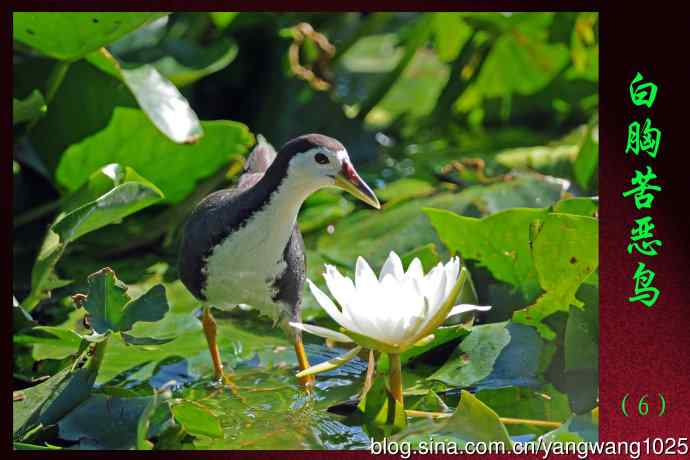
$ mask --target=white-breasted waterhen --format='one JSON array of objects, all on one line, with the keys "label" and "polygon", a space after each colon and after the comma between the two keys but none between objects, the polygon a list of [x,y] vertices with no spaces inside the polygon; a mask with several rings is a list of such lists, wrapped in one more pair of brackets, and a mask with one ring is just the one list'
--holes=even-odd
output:
[{"label": "white-breasted waterhen", "polygon": [[291,321],[299,321],[306,268],[303,240],[296,221],[301,205],[310,194],[324,187],[338,187],[377,209],[381,207],[375,195],[354,169],[346,149],[339,141],[321,134],[307,134],[287,142],[278,153],[260,135],[257,145],[249,156],[236,188],[217,191],[204,198],[193,211],[185,226],[179,260],[179,277],[194,296],[202,302],[202,322],[212,359],[216,378],[225,378],[216,339],[216,324],[210,310],[211,306],[223,310],[233,309],[240,305],[248,305],[273,318],[293,341],[300,369],[309,367],[300,332],[287,325]]}]

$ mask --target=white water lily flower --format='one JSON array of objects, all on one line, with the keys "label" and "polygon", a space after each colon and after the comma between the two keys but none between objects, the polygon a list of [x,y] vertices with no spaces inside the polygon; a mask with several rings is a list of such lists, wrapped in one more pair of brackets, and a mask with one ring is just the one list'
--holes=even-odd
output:
[{"label": "white water lily flower", "polygon": [[415,257],[405,273],[399,256],[395,252],[391,252],[378,277],[362,257],[357,258],[355,281],[341,275],[335,267],[327,265],[324,277],[329,290],[341,308],[337,307],[331,298],[308,279],[309,289],[323,309],[343,328],[343,333],[322,327],[300,323],[289,323],[295,328],[339,342],[355,342],[360,346],[388,353],[401,353],[428,336],[449,316],[470,311],[485,311],[492,308],[465,304],[455,305],[455,301],[467,276],[466,268],[461,270],[459,259],[455,257],[445,264],[440,263],[425,275],[420,260]]}]

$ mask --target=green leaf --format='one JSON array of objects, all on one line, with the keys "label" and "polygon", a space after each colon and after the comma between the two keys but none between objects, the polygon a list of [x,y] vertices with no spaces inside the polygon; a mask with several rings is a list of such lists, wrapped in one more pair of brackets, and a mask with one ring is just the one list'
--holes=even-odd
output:
[{"label": "green leaf", "polygon": [[30,121],[44,114],[47,109],[45,101],[41,92],[37,90],[33,90],[26,98],[20,100],[13,98],[13,125],[19,124],[28,121]]},{"label": "green leaf", "polygon": [[19,442],[13,442],[13,449],[16,450],[61,450],[62,448],[55,446],[45,445],[43,446],[34,444]]},{"label": "green leaf", "polygon": [[545,448],[553,443],[576,442],[586,442],[593,443],[598,441],[599,437],[599,427],[598,418],[591,413],[579,415],[573,415],[558,428],[546,434],[542,437]]},{"label": "green leaf", "polygon": [[503,442],[508,450],[512,445],[512,441],[505,427],[501,422],[496,413],[473,395],[467,391],[462,390],[460,402],[454,413],[443,426],[443,431],[451,432],[455,435],[465,440],[490,442],[495,441]]},{"label": "green leaf", "polygon": [[567,176],[571,173],[571,166],[577,156],[578,150],[578,145],[556,145],[552,146],[535,146],[514,148],[503,150],[495,155],[495,159],[497,163],[511,169],[531,169],[545,174],[549,174],[562,177]]},{"label": "green leaf", "polygon": [[598,197],[577,197],[575,198],[565,199],[558,202],[552,208],[553,212],[568,214],[572,214],[596,218],[598,217]]},{"label": "green leaf", "polygon": [[[84,307],[90,313],[90,325],[97,334],[104,334],[110,331],[129,331],[136,322],[154,322],[163,318],[169,309],[164,287],[160,285],[156,285],[135,300],[131,300],[127,292],[127,286],[118,279],[110,268],[105,268],[89,276],[88,281],[89,291]],[[130,343],[136,342],[138,338],[133,338]]]},{"label": "green leaf", "polygon": [[190,106],[187,100],[172,83],[159,73],[155,67],[147,64],[125,68],[111,55],[104,48],[87,56],[87,60],[100,69],[124,82],[132,93],[140,108],[144,111],[151,121],[163,134],[176,143],[193,143],[203,136],[203,131],[197,116]]},{"label": "green leaf", "polygon": [[56,275],[54,271],[55,266],[65,250],[65,244],[61,243],[58,235],[49,228],[32,270],[31,277],[31,291],[28,297],[24,299],[22,303],[30,310],[36,307],[42,298],[48,296],[51,290],[66,285],[70,281],[62,280]]},{"label": "green leaf", "polygon": [[110,331],[118,331],[123,314],[123,310],[126,304],[131,300],[127,292],[127,286],[118,279],[113,271],[109,268],[104,268],[88,277],[88,293],[86,301],[83,306],[90,316],[89,322],[93,330],[99,334],[104,334]]},{"label": "green leaf", "polygon": [[[432,340],[419,346],[414,346],[400,354],[401,363],[404,364],[410,360],[453,340],[463,337],[469,334],[469,330],[462,326],[450,326],[448,327],[440,327],[434,331]],[[386,372],[388,369],[388,354],[382,354],[377,361],[377,368],[379,372]]]},{"label": "green leaf", "polygon": [[[528,207],[549,204],[559,199],[562,191],[562,184],[524,175],[511,181],[484,186],[472,186],[458,194],[444,193],[428,198],[422,198],[406,202],[392,208],[378,211],[362,211],[354,213],[339,222],[333,234],[323,235],[318,242],[318,250],[329,260],[345,266],[353,266],[358,255],[366,254],[369,262],[374,266],[381,266],[391,250],[404,254],[431,242],[440,242],[429,220],[421,211],[427,207],[447,209],[456,213],[476,212],[477,207],[483,213],[491,213],[507,208],[518,206]],[[311,279],[321,279],[320,267],[316,267],[319,273],[309,274]],[[472,234],[472,238],[476,240],[476,235]],[[441,252],[442,258],[447,255]]]},{"label": "green leaf", "polygon": [[136,337],[125,333],[121,333],[122,337],[125,343],[129,345],[153,346],[166,344],[176,339],[174,337],[159,338],[151,337]]},{"label": "green leaf", "polygon": [[393,203],[398,203],[409,199],[421,197],[429,195],[435,191],[434,186],[428,182],[423,180],[412,178],[403,178],[387,184],[383,187],[376,189],[375,193],[378,198],[389,206]]},{"label": "green leaf", "polygon": [[[504,97],[512,93],[530,95],[543,88],[567,64],[569,57],[568,48],[562,43],[552,43],[547,40],[549,29],[554,18],[554,13],[515,13],[509,17],[502,17],[494,13],[484,14],[474,14],[474,19],[493,22],[496,26],[497,39],[481,70],[477,83],[485,97]],[[513,78],[514,75],[522,75],[519,79]],[[472,24],[471,19],[467,20]]]},{"label": "green leaf", "polygon": [[507,322],[480,325],[473,327],[469,335],[464,339],[450,359],[427,379],[440,381],[455,387],[466,387],[480,381],[491,374],[495,363],[502,350],[507,346],[511,339],[510,334],[506,328]]},{"label": "green leaf", "polygon": [[222,70],[234,60],[238,52],[237,44],[223,37],[214,40],[207,46],[201,47],[191,42],[168,38],[155,45],[119,54],[121,60],[126,68],[132,68],[137,66],[150,65],[171,82],[178,87],[188,86],[206,76]]},{"label": "green leaf", "polygon": [[107,13],[85,12],[62,12],[58,13],[36,12],[14,12],[13,17],[13,38],[34,48],[53,58],[64,60],[75,60],[102,46],[113,42],[122,36],[149,21],[165,13]]},{"label": "green leaf", "polygon": [[[109,164],[90,175],[85,183],[77,190],[64,198],[63,210],[47,233],[40,251],[32,270],[31,294],[23,302],[29,309],[33,309],[43,297],[47,296],[51,289],[67,285],[69,281],[60,280],[54,272],[55,266],[62,255],[68,243],[86,233],[123,218],[132,213],[159,200],[160,192],[156,187],[136,173],[133,169],[116,164]],[[61,234],[55,232],[56,227]]]},{"label": "green leaf", "polygon": [[170,405],[171,411],[177,421],[187,433],[196,436],[205,436],[213,438],[219,438],[223,436],[223,432],[218,418],[214,415],[206,408],[198,403],[185,401],[181,401]]},{"label": "green leaf", "polygon": [[403,405],[393,397],[388,388],[383,377],[374,380],[372,386],[360,401],[357,407],[359,411],[364,417],[364,422],[371,434],[375,437],[379,434],[388,436],[401,430],[406,424],[406,418]]},{"label": "green leaf", "polygon": [[56,222],[51,228],[60,238],[61,244],[67,244],[85,234],[103,227],[112,223],[119,223],[125,217],[151,205],[163,199],[163,193],[153,186],[137,182],[128,182],[114,188],[94,201],[86,204],[65,215]]},{"label": "green leaf", "polygon": [[137,446],[139,420],[153,399],[151,396],[126,398],[112,397],[101,394],[94,394],[71,412],[58,423],[60,438],[70,441],[78,441],[81,449],[100,449],[113,450],[130,449]]},{"label": "green leaf", "polygon": [[461,13],[434,13],[432,25],[435,39],[434,44],[439,57],[445,62],[452,62],[458,55],[463,45],[471,35],[472,29],[463,21]]},{"label": "green leaf", "polygon": [[[536,420],[561,421],[566,420],[571,414],[567,396],[559,392],[550,384],[536,390],[532,388],[515,386],[493,389],[483,389],[475,394],[476,397],[503,417]],[[542,432],[543,428],[527,424],[511,426],[511,435],[528,434]]]},{"label": "green leaf", "polygon": [[597,125],[588,127],[576,158],[574,166],[574,172],[575,178],[579,186],[586,190],[591,190],[595,188],[597,184],[597,177],[599,154],[598,129],[598,123]]},{"label": "green leaf", "polygon": [[558,311],[568,311],[570,305],[580,307],[583,303],[575,298],[575,294],[582,283],[598,267],[598,221],[593,218],[568,214],[550,213],[539,220],[537,225],[531,230],[532,249],[531,253],[541,286],[546,292],[532,305],[513,314],[514,321],[530,325],[535,325],[545,338],[552,338],[554,334],[541,320]]},{"label": "green leaf", "polygon": [[535,296],[539,290],[536,271],[533,264],[529,246],[529,227],[532,221],[545,218],[547,211],[543,209],[510,209],[499,212],[483,219],[460,216],[448,211],[435,209],[424,209],[441,239],[452,252],[458,251],[464,258],[476,260],[488,269],[497,280],[504,281],[521,290],[526,299]]},{"label": "green leaf", "polygon": [[[353,203],[340,195],[330,195],[335,199],[331,201],[321,202],[318,201],[326,201],[319,198],[310,201],[309,205],[305,207],[300,211],[298,220],[301,232],[305,233],[313,231],[335,222],[352,212],[355,207]],[[324,197],[324,190],[316,193]]]},{"label": "green leaf", "polygon": [[22,390],[13,393],[13,439],[20,439],[33,427],[39,424],[47,426],[55,423],[88,397],[96,377],[97,371],[87,364],[82,368],[74,370],[69,366],[38,385]]},{"label": "green leaf", "polygon": [[[139,110],[117,107],[114,111],[110,124],[103,130],[68,148],[61,159],[56,175],[59,182],[70,190],[75,190],[88,178],[88,172],[113,162],[121,163],[132,167],[157,185],[170,202],[178,202],[194,189],[197,180],[212,174],[228,161],[231,156],[246,153],[253,139],[246,126],[240,123],[225,121],[201,122],[205,135],[196,144],[188,145],[175,144],[164,137],[148,121],[145,115]],[[141,150],[142,145],[147,147],[144,155]],[[165,164],[166,168],[160,168],[161,164]]]},{"label": "green leaf", "polygon": [[118,330],[123,331],[130,330],[135,322],[139,321],[148,322],[156,322],[163,318],[169,309],[164,286],[159,284],[154,286],[148,291],[136,299],[130,302],[124,307],[122,317],[118,325]]},{"label": "green leaf", "polygon": [[565,372],[574,371],[593,370],[598,372],[599,352],[599,287],[582,283],[576,296],[584,301],[583,309],[571,306],[570,313],[566,325],[564,349],[565,355]]},{"label": "green leaf", "polygon": [[32,326],[36,325],[37,323],[33,318],[30,313],[25,310],[17,301],[13,295],[12,317],[13,319],[13,325],[12,329],[13,333]]},{"label": "green leaf", "polygon": [[408,267],[411,262],[416,258],[418,258],[422,264],[425,274],[441,261],[435,243],[430,243],[414,249],[400,256],[403,266]]},{"label": "green leaf", "polygon": [[209,14],[213,22],[219,29],[223,29],[230,25],[239,13],[237,12],[210,12]]},{"label": "green leaf", "polygon": [[82,339],[80,335],[70,329],[48,326],[37,326],[18,335],[13,336],[13,343],[18,344],[34,345],[32,355],[34,360],[38,361],[46,359],[62,359],[70,355],[76,354],[79,350]]}]

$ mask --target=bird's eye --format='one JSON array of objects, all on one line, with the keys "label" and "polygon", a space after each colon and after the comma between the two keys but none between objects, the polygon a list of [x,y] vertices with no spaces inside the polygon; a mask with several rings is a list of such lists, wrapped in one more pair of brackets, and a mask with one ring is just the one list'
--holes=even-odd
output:
[{"label": "bird's eye", "polygon": [[329,163],[329,159],[328,158],[325,154],[321,153],[317,153],[314,158],[317,163],[321,164],[325,164]]}]

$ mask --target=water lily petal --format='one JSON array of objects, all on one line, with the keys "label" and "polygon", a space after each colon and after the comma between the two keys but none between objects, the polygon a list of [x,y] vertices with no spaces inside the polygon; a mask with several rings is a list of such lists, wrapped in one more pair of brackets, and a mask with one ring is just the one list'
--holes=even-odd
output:
[{"label": "water lily petal", "polygon": [[294,322],[290,322],[289,325],[295,328],[324,338],[331,339],[337,342],[341,342],[346,343],[352,342],[352,339],[346,335],[328,328],[302,323]]},{"label": "water lily petal", "polygon": [[333,265],[326,265],[326,271],[323,275],[329,290],[332,295],[338,303],[344,309],[346,305],[352,302],[356,294],[356,290],[354,284],[350,278],[343,276]]},{"label": "water lily petal", "polygon": [[308,278],[307,282],[310,290],[321,307],[338,323],[345,328],[348,329],[352,328],[352,324],[337,308],[333,301],[310,280]]},{"label": "water lily petal", "polygon": [[447,279],[446,288],[446,298],[450,293],[454,284],[458,277],[459,276],[460,264],[459,258],[456,256],[451,259],[444,267],[446,272]]},{"label": "water lily petal", "polygon": [[414,258],[412,262],[411,262],[405,275],[406,279],[412,279],[423,280],[424,276],[422,264],[419,258]]},{"label": "water lily petal", "polygon": [[355,285],[357,290],[366,293],[370,290],[375,290],[378,286],[378,279],[369,265],[362,256],[358,257],[356,262]]},{"label": "water lily petal", "polygon": [[448,317],[455,315],[464,313],[472,311],[487,311],[491,309],[491,306],[480,306],[469,304],[460,304],[453,307],[449,313]]},{"label": "water lily petal", "polygon": [[395,277],[396,281],[402,279],[404,275],[404,272],[401,259],[394,251],[391,251],[388,257],[383,266],[379,275],[379,281],[383,280],[384,277],[389,274]]}]

